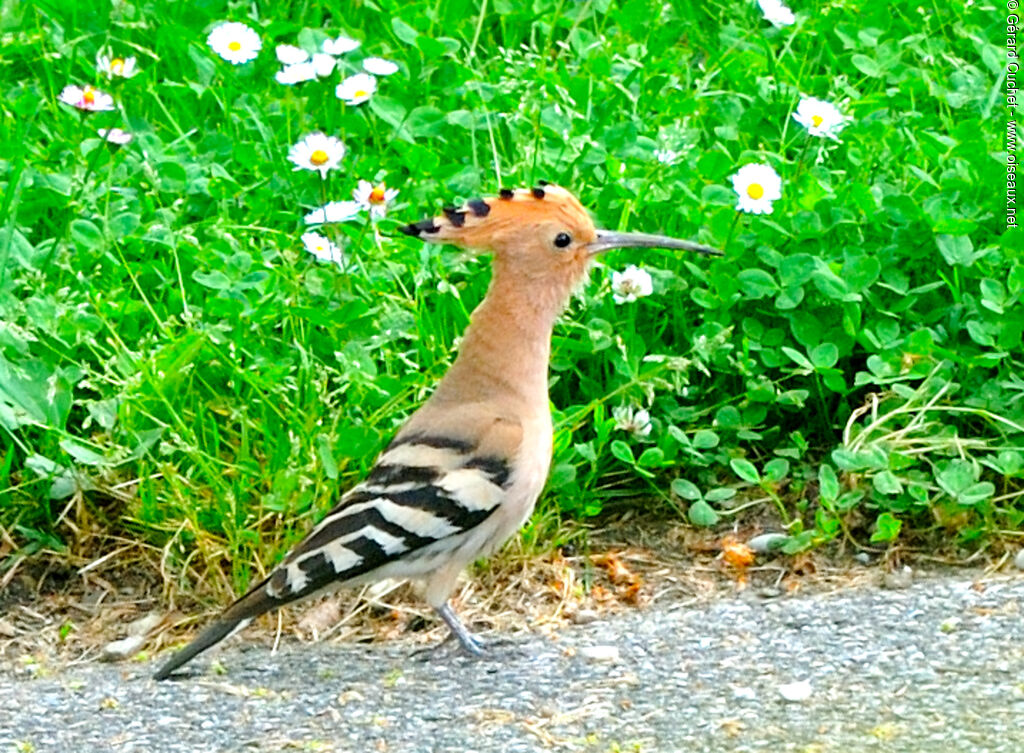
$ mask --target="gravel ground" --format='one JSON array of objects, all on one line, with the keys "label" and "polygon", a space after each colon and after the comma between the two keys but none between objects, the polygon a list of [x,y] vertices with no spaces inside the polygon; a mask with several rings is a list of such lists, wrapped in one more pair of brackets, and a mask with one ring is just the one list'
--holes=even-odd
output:
[{"label": "gravel ground", "polygon": [[567,629],[555,640],[532,635],[494,646],[489,660],[475,661],[441,651],[414,657],[412,647],[399,643],[377,646],[289,645],[275,654],[260,646],[243,647],[237,639],[217,657],[228,671],[157,684],[147,677],[157,664],[79,664],[33,677],[26,669],[0,676],[0,751],[145,751],[151,753],[302,751],[524,752],[529,751],[798,751],[802,753],[1024,751],[1024,578],[972,582],[939,577],[899,591],[868,590],[767,601],[736,598],[702,606],[664,605]]}]

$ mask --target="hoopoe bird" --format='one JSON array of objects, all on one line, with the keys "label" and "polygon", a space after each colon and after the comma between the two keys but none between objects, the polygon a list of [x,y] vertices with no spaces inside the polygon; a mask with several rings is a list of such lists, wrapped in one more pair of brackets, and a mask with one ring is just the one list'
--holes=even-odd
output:
[{"label": "hoopoe bird", "polygon": [[696,243],[655,235],[598,231],[584,208],[570,192],[556,185],[544,184],[531,189],[502,190],[497,197],[470,200],[462,208],[446,208],[442,215],[400,228],[404,233],[428,241],[492,253],[492,279],[485,298],[474,311],[455,360],[428,400],[407,420],[377,459],[366,479],[352,488],[264,580],[232,604],[189,644],[171,657],[153,676],[163,680],[195,656],[242,629],[263,613],[329,589],[359,585],[389,577],[423,581],[424,597],[469,654],[481,655],[481,644],[459,620],[448,601],[462,570],[476,559],[491,554],[521,527],[531,514],[546,481],[551,460],[553,432],[548,393],[548,369],[552,329],[574,290],[583,282],[593,257],[612,248],[656,247],[719,255],[718,251]]}]

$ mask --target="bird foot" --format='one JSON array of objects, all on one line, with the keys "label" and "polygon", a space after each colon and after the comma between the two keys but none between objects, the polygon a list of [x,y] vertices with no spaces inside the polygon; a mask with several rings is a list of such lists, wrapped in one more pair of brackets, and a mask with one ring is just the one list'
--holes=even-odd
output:
[{"label": "bird foot", "polygon": [[[438,650],[447,655],[453,653],[453,648],[464,656],[471,658],[478,659],[485,656],[485,644],[477,637],[472,634],[459,619],[449,604],[445,603],[440,607],[434,609],[450,629],[450,635],[438,646],[419,650],[414,653],[414,657],[419,657],[426,652],[435,655]],[[453,642],[453,637],[458,642]]]},{"label": "bird foot", "polygon": [[457,657],[474,660],[483,659],[488,656],[483,643],[479,638],[471,635],[472,649],[457,639],[454,633],[450,633],[440,643],[427,646],[413,651],[412,658],[416,661],[432,661],[439,658],[444,661]]},{"label": "bird foot", "polygon": [[415,650],[412,655],[413,661],[424,662],[437,660],[446,661],[458,658],[465,660],[486,662],[503,661],[512,658],[528,658],[532,655],[521,642],[508,637],[490,637],[485,641],[478,636],[468,634],[471,640],[469,645],[462,642],[455,633],[450,633],[447,637],[439,643]]}]

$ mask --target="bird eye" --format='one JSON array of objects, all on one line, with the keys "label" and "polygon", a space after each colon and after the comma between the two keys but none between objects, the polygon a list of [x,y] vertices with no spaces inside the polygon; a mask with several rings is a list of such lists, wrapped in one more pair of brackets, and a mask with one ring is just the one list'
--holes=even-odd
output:
[{"label": "bird eye", "polygon": [[572,242],[572,238],[569,234],[562,232],[557,235],[554,240],[555,247],[563,248],[567,247]]}]

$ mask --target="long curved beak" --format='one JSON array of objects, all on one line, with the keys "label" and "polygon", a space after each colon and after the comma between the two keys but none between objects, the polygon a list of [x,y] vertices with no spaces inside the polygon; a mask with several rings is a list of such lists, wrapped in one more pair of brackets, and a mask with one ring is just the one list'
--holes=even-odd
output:
[{"label": "long curved beak", "polygon": [[623,233],[604,230],[598,230],[596,239],[587,244],[587,248],[592,256],[612,249],[633,247],[675,249],[695,252],[711,256],[723,256],[722,251],[694,242],[653,234],[639,233]]}]

